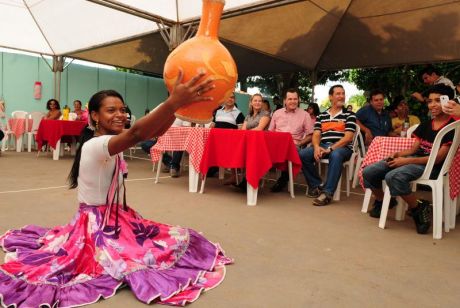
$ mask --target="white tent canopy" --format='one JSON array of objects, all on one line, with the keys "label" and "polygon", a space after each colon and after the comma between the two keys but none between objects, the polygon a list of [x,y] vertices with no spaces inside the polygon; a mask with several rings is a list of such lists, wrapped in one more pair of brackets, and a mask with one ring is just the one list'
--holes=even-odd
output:
[{"label": "white tent canopy", "polygon": [[[387,0],[383,1],[367,0],[279,0],[275,1],[227,0],[219,34],[222,42],[227,46],[234,57],[241,75],[308,70],[325,70],[355,67],[388,66],[406,63],[416,63],[460,60],[460,0]],[[201,0],[0,0],[0,47],[10,48],[57,56],[68,56],[101,63],[161,74],[165,59],[170,51],[164,39],[173,28],[178,28],[181,35],[190,30],[189,26],[197,23],[201,14]]]}]

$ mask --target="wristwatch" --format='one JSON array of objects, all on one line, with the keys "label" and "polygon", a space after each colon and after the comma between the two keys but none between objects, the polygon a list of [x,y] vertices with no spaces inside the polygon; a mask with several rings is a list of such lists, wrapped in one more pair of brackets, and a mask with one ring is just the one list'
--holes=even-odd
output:
[{"label": "wristwatch", "polygon": [[334,149],[330,146],[329,145],[328,149],[331,153],[333,150]]}]

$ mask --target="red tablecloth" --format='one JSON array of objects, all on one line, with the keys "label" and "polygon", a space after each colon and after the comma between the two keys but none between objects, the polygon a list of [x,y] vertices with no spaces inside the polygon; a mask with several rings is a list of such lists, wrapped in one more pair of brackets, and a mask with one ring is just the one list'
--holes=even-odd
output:
[{"label": "red tablecloth", "polygon": [[[8,118],[8,123],[16,138],[20,138],[19,137],[26,132],[26,119],[20,118],[10,118],[9,120]],[[28,132],[30,132],[32,127],[33,121],[32,119],[27,119],[28,123],[27,122]]]},{"label": "red tablecloth", "polygon": [[43,142],[46,141],[52,148],[56,148],[56,143],[64,136],[79,136],[84,127],[88,124],[84,121],[74,121],[54,120],[50,120],[42,119],[39,126],[37,133],[36,138],[38,149],[41,149]]},{"label": "red tablecloth", "polygon": [[[363,186],[362,177],[362,170],[367,166],[388,157],[392,154],[399,151],[411,148],[416,139],[414,138],[385,137],[384,137],[377,137],[372,141],[359,172],[359,175],[361,186]],[[460,148],[453,161],[449,171],[450,193],[451,198],[453,199],[460,194]]]},{"label": "red tablecloth", "polygon": [[162,153],[166,151],[187,151],[189,154],[189,160],[193,167],[198,171],[203,153],[205,144],[209,134],[210,130],[209,128],[195,127],[171,127],[165,134],[158,138],[157,142],[150,150],[152,162],[154,163],[158,162]]},{"label": "red tablecloth", "polygon": [[258,188],[260,178],[266,174],[273,165],[277,168],[283,170],[287,170],[287,161],[291,161],[293,165],[293,175],[295,176],[299,171],[301,167],[301,162],[296,148],[290,133],[244,130],[222,129],[212,129],[207,140],[200,167],[200,173],[206,174],[210,166],[216,166],[228,168],[246,168],[246,177],[249,184],[254,188]]}]

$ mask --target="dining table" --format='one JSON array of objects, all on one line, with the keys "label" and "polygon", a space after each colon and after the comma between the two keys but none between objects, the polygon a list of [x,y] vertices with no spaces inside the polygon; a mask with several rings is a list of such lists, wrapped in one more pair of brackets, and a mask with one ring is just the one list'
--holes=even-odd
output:
[{"label": "dining table", "polygon": [[243,130],[221,129],[214,128],[210,130],[205,146],[199,169],[202,175],[206,175],[209,168],[213,166],[228,168],[245,168],[247,183],[247,205],[253,206],[257,204],[257,196],[259,184],[262,177],[273,167],[283,171],[290,171],[290,181],[289,189],[292,197],[294,197],[293,178],[301,170],[301,162],[291,134],[283,132],[258,131],[254,130]]},{"label": "dining table", "polygon": [[201,160],[204,150],[205,145],[211,129],[202,127],[172,127],[161,136],[157,140],[154,146],[150,150],[152,163],[158,164],[157,172],[155,182],[158,183],[159,179],[160,166],[161,164],[162,154],[167,151],[186,151],[189,155],[189,192],[198,192],[199,172]]},{"label": "dining table", "polygon": [[15,137],[16,143],[16,150],[17,152],[21,152],[23,147],[23,137],[26,132],[30,132],[32,128],[33,121],[32,119],[20,118],[9,118],[8,120],[8,124],[12,132]]},{"label": "dining table", "polygon": [[74,152],[77,137],[80,136],[82,130],[87,126],[87,122],[85,121],[56,120],[42,119],[39,126],[36,136],[36,140],[38,149],[40,150],[45,142],[53,149],[53,160],[59,160],[59,157],[64,153],[61,153],[61,141],[65,138],[71,138],[67,140],[73,144],[71,148]]}]

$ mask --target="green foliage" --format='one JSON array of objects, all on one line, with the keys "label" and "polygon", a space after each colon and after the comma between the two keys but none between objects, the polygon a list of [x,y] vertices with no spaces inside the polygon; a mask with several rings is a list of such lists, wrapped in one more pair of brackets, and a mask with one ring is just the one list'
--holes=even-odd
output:
[{"label": "green foliage", "polygon": [[344,80],[349,76],[343,71],[332,71],[330,72],[319,72],[316,76],[309,72],[303,72],[287,73],[267,75],[248,77],[245,81],[245,85],[249,87],[258,87],[261,91],[263,95],[270,96],[279,95],[277,96],[282,97],[286,90],[290,88],[299,88],[300,96],[301,101],[307,103],[312,101],[312,80],[316,80],[316,84],[324,84],[329,80],[335,81]]},{"label": "green foliage", "polygon": [[356,94],[352,96],[351,96],[348,101],[347,104],[349,104],[353,106],[353,110],[355,111],[357,110],[366,104],[367,100],[365,96],[361,94]]}]

